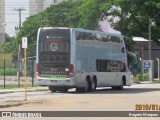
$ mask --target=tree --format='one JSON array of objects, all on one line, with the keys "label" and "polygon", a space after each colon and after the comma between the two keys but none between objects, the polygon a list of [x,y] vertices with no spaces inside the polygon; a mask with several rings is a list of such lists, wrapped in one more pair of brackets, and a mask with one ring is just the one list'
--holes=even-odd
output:
[{"label": "tree", "polygon": [[[160,9],[160,5],[159,0],[77,0],[77,2],[63,2],[59,4],[55,5],[52,5],[45,10],[45,11],[30,17],[24,22],[23,26],[17,36],[15,40],[10,43],[6,44],[4,47],[9,50],[6,51],[12,51],[16,54],[18,50],[18,47],[21,42],[22,37],[28,37],[28,43],[29,43],[27,52],[28,56],[32,56],[35,55],[36,42],[37,32],[38,28],[41,27],[41,23],[43,23],[43,26],[48,26],[71,27],[75,27],[89,29],[95,30],[94,29],[99,26],[99,21],[102,20],[108,20],[113,28],[119,31],[125,36],[129,37],[134,36],[140,36],[146,38],[148,38],[148,26],[149,18],[153,18],[159,11]],[[158,39],[160,39],[160,33],[159,35],[160,29],[160,15],[153,19],[155,23],[152,27],[152,39],[158,43],[159,43]],[[129,47],[130,45],[130,50],[132,47],[132,42],[130,41],[127,43]],[[43,20],[41,22],[41,20],[43,16]]]},{"label": "tree", "polygon": [[[78,12],[77,7],[81,5],[81,1],[76,1],[78,2],[63,2],[59,4],[55,5],[52,5],[49,7],[43,12],[42,12],[30,17],[23,23],[23,27],[22,27],[17,35],[16,39],[10,43],[4,45],[5,52],[6,51],[12,51],[16,56],[19,46],[20,44],[21,46],[22,37],[27,37],[28,39],[28,43],[27,56],[35,56],[36,47],[36,43],[37,35],[38,28],[43,27],[50,26],[69,27],[77,27],[78,24],[77,21],[80,17],[78,14]],[[22,52],[21,52],[22,54],[24,53]],[[44,26],[41,26],[42,25]]]},{"label": "tree", "polygon": [[98,23],[98,22],[101,18],[101,14],[99,6],[101,6],[98,4],[100,4],[99,0],[83,0],[83,3],[79,8],[80,15],[82,16],[81,20],[79,22],[78,27],[84,28],[86,29],[90,29],[94,30],[95,28],[99,26]]},{"label": "tree", "polygon": [[[124,1],[115,2],[115,9],[110,9],[113,16],[110,20],[109,18],[109,20],[113,28],[117,30],[122,31],[120,32],[126,36],[140,36],[145,38],[148,39],[148,31],[149,19],[154,17],[160,10],[160,5],[159,0],[122,0]],[[152,25],[152,39],[156,42],[158,43],[158,39],[160,38],[160,33],[159,35],[160,30],[159,25],[160,27],[160,15],[155,18],[154,19],[155,23],[153,27]],[[119,20],[118,21],[114,21],[113,19],[114,17],[118,17]]]},{"label": "tree", "polygon": [[12,41],[12,37],[11,37],[7,34],[5,32],[5,40],[6,38],[5,42],[11,42]]},{"label": "tree", "polygon": [[[148,39],[148,29],[149,19],[154,17],[160,10],[160,5],[159,0],[83,0],[83,4],[80,7],[81,10],[80,13],[83,17],[81,18],[83,18],[80,23],[80,26],[84,26],[83,25],[87,28],[93,29],[98,26],[98,21],[101,20],[108,20],[113,28],[116,30],[120,31],[124,36],[132,37],[133,36],[140,36],[145,38]],[[158,39],[160,39],[160,33],[159,35],[160,30],[159,25],[160,27],[160,15],[155,18],[154,19],[155,23],[152,27],[152,38],[155,42],[159,43]],[[131,43],[133,42],[129,42],[129,44]]]}]

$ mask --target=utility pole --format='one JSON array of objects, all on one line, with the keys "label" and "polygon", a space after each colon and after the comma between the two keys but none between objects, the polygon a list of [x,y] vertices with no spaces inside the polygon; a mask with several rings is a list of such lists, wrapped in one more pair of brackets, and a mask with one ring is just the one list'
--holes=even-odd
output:
[{"label": "utility pole", "polygon": [[[21,27],[21,12],[25,10],[26,9],[20,8],[15,8],[14,11],[18,11],[19,15],[19,26],[15,26],[15,27],[16,35],[18,31]],[[18,85],[20,88],[20,44],[19,44],[18,57]]]},{"label": "utility pole", "polygon": [[21,12],[26,9],[22,8],[15,8],[14,11],[18,11],[19,13],[19,30],[21,27]]},{"label": "utility pole", "polygon": [[149,25],[148,29],[149,33],[149,37],[148,48],[148,60],[151,60],[151,27],[152,19],[149,19]]},{"label": "utility pole", "polygon": [[149,19],[149,23],[148,26],[149,24],[148,28],[148,32],[149,36],[147,37],[149,37],[148,48],[148,52],[149,58],[147,59],[151,60],[152,59],[151,54],[151,30],[152,20],[156,18],[160,13],[160,10],[154,17]]}]

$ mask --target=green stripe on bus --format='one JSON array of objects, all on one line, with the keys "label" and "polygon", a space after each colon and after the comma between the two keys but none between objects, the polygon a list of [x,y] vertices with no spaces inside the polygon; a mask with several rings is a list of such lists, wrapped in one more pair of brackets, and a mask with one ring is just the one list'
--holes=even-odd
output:
[{"label": "green stripe on bus", "polygon": [[41,77],[54,78],[66,78],[68,76],[66,75],[52,75],[46,74],[42,74]]}]

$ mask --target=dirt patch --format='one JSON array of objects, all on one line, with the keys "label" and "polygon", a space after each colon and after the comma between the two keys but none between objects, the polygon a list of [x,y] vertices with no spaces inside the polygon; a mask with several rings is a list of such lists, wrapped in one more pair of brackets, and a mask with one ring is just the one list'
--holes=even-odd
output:
[{"label": "dirt patch", "polygon": [[18,100],[20,101],[5,101],[1,103],[0,104],[0,108],[4,108],[15,107],[27,104],[42,104],[46,102],[45,100],[32,100],[26,101],[22,101]]}]

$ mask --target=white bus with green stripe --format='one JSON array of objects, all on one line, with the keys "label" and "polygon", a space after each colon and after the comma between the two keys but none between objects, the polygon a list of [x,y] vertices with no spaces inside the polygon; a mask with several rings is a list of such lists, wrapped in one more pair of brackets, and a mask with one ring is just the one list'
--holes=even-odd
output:
[{"label": "white bus with green stripe", "polygon": [[61,92],[66,92],[70,89],[75,87],[77,92],[82,91],[94,91],[98,87],[111,87],[114,89],[123,89],[123,85],[130,86],[132,82],[131,73],[128,68],[127,61],[127,56],[123,36],[119,34],[115,34],[109,33],[83,29],[62,27],[45,27],[39,29],[37,37],[36,64],[36,73],[38,84],[44,86],[48,86],[51,91],[54,92],[58,91]]}]

